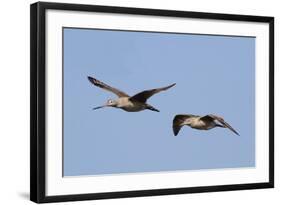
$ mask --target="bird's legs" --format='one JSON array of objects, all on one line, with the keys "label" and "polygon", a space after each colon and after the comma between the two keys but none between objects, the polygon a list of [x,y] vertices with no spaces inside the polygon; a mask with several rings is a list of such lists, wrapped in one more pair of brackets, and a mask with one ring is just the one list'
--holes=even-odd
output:
[{"label": "bird's legs", "polygon": [[152,111],[159,112],[161,112],[159,110],[148,104],[146,104],[146,109],[148,109]]}]

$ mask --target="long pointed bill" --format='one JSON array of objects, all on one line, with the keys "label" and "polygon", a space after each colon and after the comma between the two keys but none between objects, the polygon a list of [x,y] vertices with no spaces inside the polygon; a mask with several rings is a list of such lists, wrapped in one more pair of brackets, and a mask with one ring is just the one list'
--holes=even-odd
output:
[{"label": "long pointed bill", "polygon": [[231,127],[228,128],[236,134],[236,135],[240,136],[240,134],[235,130]]},{"label": "long pointed bill", "polygon": [[240,136],[240,135],[235,129],[231,127],[228,123],[224,122],[225,126],[226,127],[236,134],[236,135]]},{"label": "long pointed bill", "polygon": [[107,107],[107,105],[101,105],[103,106],[99,106],[92,109],[95,110],[102,108]]}]

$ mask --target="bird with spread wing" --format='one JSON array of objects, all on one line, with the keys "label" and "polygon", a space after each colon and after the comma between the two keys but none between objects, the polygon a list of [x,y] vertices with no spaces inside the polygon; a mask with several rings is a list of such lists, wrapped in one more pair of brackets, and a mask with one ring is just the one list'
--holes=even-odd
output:
[{"label": "bird with spread wing", "polygon": [[149,98],[155,94],[159,93],[159,92],[167,90],[175,85],[175,83],[165,87],[147,90],[143,91],[132,96],[130,96],[124,92],[119,90],[104,83],[92,77],[88,76],[88,80],[94,85],[108,91],[113,93],[118,96],[118,98],[114,100],[110,99],[103,105],[98,107],[92,108],[95,110],[100,108],[109,107],[113,107],[122,109],[128,112],[136,112],[141,111],[146,109],[154,111],[159,112],[159,110],[148,104],[146,102]]},{"label": "bird with spread wing", "polygon": [[237,131],[233,128],[221,117],[211,114],[205,116],[201,116],[188,114],[183,114],[179,115],[176,115],[173,120],[173,131],[175,136],[178,135],[179,132],[182,127],[182,126],[186,125],[192,128],[202,130],[209,130],[216,127],[224,128],[228,128],[229,129],[237,135],[239,135]]}]

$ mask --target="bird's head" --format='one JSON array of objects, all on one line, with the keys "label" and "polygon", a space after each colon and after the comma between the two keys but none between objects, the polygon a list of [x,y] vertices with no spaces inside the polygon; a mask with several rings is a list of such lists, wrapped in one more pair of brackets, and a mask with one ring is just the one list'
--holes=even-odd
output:
[{"label": "bird's head", "polygon": [[107,100],[106,105],[112,107],[118,106],[117,105],[117,101],[112,99],[108,99],[110,100]]},{"label": "bird's head", "polygon": [[94,110],[107,107],[116,107],[117,105],[117,101],[112,99],[111,99],[107,100],[107,101],[104,105],[93,108],[93,110]]}]

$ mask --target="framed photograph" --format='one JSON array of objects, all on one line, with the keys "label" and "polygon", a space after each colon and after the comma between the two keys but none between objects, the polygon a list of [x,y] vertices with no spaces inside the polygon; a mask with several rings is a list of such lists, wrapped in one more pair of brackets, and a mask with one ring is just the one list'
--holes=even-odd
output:
[{"label": "framed photograph", "polygon": [[225,14],[88,5],[39,2],[31,5],[31,157],[30,196],[31,200],[38,203],[176,194],[267,188],[274,188],[274,17]]}]

